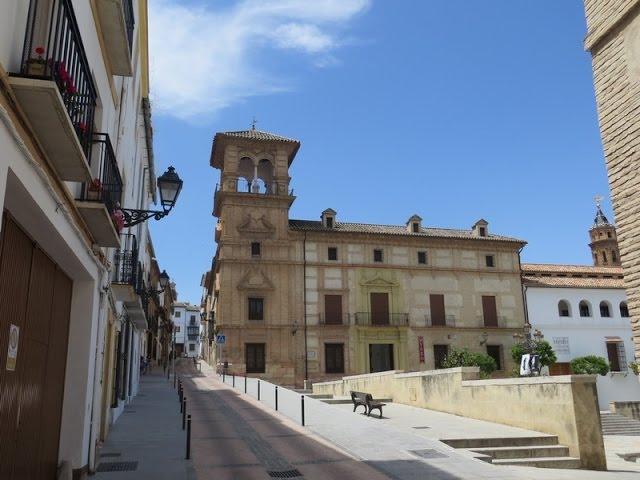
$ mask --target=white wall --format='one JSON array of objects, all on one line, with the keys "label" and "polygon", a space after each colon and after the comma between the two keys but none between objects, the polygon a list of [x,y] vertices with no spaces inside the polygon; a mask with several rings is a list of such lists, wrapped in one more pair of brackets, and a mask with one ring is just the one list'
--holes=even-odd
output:
[{"label": "white wall", "polygon": [[[568,362],[574,358],[587,355],[595,355],[608,359],[605,337],[620,337],[623,341],[628,364],[634,359],[630,318],[621,317],[619,308],[620,302],[626,302],[626,296],[623,289],[593,289],[528,287],[526,295],[530,323],[544,334],[545,339],[554,346],[554,338],[559,339],[564,338],[568,339],[568,353],[564,347],[555,347],[558,362]],[[640,401],[640,381],[630,370],[623,373],[610,373],[605,376],[599,376],[597,381],[599,402],[601,410],[608,410],[610,401]],[[580,317],[578,305],[581,300],[587,300],[591,306],[592,317]],[[570,305],[571,317],[560,317],[557,304],[561,300],[566,300]],[[600,317],[599,303],[604,300],[611,304],[611,317]]]}]

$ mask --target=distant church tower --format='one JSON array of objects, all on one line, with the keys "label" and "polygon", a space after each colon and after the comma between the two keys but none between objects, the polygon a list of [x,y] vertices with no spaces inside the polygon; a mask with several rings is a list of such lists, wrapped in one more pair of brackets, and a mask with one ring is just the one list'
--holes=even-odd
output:
[{"label": "distant church tower", "polygon": [[615,225],[611,224],[602,211],[601,206],[602,197],[595,197],[596,203],[596,215],[593,226],[589,231],[591,243],[589,245],[592,251],[594,266],[621,266]]}]

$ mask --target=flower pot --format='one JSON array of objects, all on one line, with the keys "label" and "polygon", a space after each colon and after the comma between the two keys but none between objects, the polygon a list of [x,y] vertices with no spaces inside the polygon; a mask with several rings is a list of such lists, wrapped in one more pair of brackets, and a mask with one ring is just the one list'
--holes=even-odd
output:
[{"label": "flower pot", "polygon": [[102,192],[95,190],[88,190],[87,195],[87,200],[93,201],[97,201],[100,200],[100,193]]},{"label": "flower pot", "polygon": [[31,59],[27,61],[27,75],[34,76],[44,76],[45,74],[46,65],[44,61],[40,59]]}]

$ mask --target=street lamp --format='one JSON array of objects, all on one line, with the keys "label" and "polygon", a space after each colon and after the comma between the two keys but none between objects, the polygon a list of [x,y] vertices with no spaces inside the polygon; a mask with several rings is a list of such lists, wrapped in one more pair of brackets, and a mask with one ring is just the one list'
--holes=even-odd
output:
[{"label": "street lamp", "polygon": [[170,166],[165,173],[157,179],[157,183],[160,194],[160,202],[162,207],[162,211],[150,210],[128,209],[120,208],[124,217],[124,227],[130,227],[139,224],[153,217],[154,219],[159,220],[168,214],[175,205],[183,185],[183,182],[175,171],[174,167]]}]

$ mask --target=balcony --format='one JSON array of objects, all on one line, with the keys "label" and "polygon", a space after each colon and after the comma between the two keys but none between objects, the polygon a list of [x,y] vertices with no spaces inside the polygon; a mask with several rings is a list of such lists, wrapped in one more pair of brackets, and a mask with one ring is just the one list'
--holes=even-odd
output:
[{"label": "balcony", "polygon": [[20,106],[27,118],[37,138],[53,167],[62,180],[68,181],[87,182],[91,181],[89,161],[92,144],[93,125],[97,94],[70,0],[59,0],[51,7],[51,3],[31,0],[20,72],[11,74],[8,80]]},{"label": "balcony", "polygon": [[99,24],[104,42],[104,50],[114,75],[128,76],[132,76],[133,72],[132,65],[132,54],[134,23],[134,13],[132,0],[97,0],[96,4]]},{"label": "balcony", "polygon": [[94,133],[93,144],[91,155],[91,168],[93,179],[90,183],[83,183],[81,195],[76,204],[92,235],[97,245],[105,247],[120,247],[120,242],[116,227],[112,219],[112,213],[121,201],[123,185],[113,149],[108,135],[104,133]]},{"label": "balcony", "polygon": [[135,302],[142,290],[142,272],[138,260],[138,248],[136,236],[132,234],[122,234],[120,237],[120,249],[116,251],[114,255],[111,282],[111,288],[115,301],[128,302]]},{"label": "balcony", "polygon": [[331,315],[323,314],[319,316],[319,324],[323,325],[332,326],[348,326],[350,323],[350,314],[335,315]]},{"label": "balcony", "polygon": [[408,313],[386,313],[382,312],[378,313],[364,312],[357,312],[355,315],[355,324],[359,326],[385,327],[388,326],[409,326],[409,317]]},{"label": "balcony", "polygon": [[439,318],[433,319],[429,313],[425,317],[425,325],[428,327],[436,327],[434,328],[441,327],[439,328],[456,327],[456,322],[455,315],[446,315],[445,318]]}]

